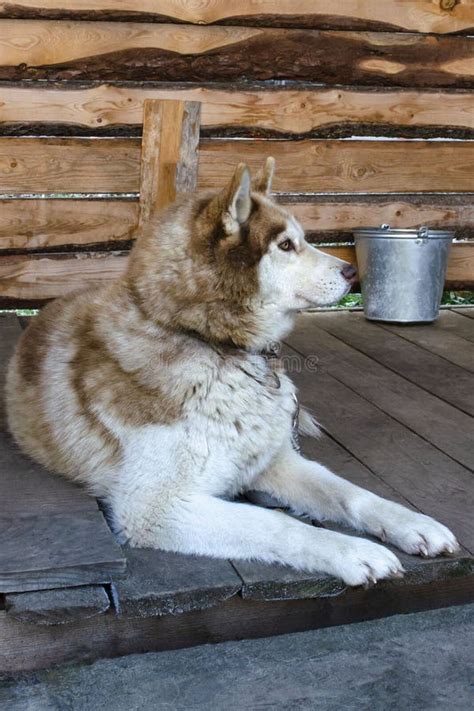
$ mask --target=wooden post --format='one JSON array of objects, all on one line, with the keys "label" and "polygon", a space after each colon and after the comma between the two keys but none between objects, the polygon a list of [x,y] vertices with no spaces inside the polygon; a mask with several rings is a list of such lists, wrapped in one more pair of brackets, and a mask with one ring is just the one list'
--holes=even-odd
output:
[{"label": "wooden post", "polygon": [[155,212],[173,202],[178,192],[191,192],[197,188],[198,150],[200,121],[200,103],[174,100],[145,100],[144,105],[144,115],[141,160],[140,193],[140,206],[139,225],[145,224]]}]

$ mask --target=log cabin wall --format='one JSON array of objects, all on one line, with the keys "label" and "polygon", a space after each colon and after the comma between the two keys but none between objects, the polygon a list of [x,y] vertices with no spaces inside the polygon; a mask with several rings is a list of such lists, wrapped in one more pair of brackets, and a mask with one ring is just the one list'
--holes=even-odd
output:
[{"label": "log cabin wall", "polygon": [[454,227],[461,242],[452,249],[448,273],[449,284],[474,284],[474,104],[474,0],[339,0],[331,4],[324,0],[210,0],[197,3],[178,0],[19,0],[0,4],[0,303],[4,306],[35,305],[86,283],[100,282],[122,271],[138,216],[140,142],[144,99],[175,98],[202,101],[198,188],[218,187],[242,158],[256,168],[269,153],[278,159],[275,186],[280,201],[290,204],[312,240],[344,258],[352,258],[351,229],[386,222],[394,226]]}]

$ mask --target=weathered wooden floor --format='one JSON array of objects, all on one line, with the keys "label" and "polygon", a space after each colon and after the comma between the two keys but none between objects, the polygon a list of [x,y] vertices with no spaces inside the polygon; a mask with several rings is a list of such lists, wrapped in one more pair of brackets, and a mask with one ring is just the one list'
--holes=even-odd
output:
[{"label": "weathered wooden floor", "polygon": [[[70,660],[87,659],[287,632],[466,602],[474,599],[474,429],[474,309],[443,310],[436,325],[394,326],[366,322],[361,312],[304,314],[284,348],[288,369],[299,388],[301,402],[313,412],[325,430],[322,439],[303,441],[303,451],[355,483],[441,520],[454,530],[463,548],[459,558],[421,559],[401,554],[407,573],[403,580],[380,583],[372,589],[345,589],[341,582],[324,575],[307,575],[277,566],[189,557],[148,550],[119,550],[94,501],[70,484],[51,476],[21,456],[5,433],[0,434],[0,594],[0,671],[31,669]],[[0,318],[0,355],[2,370],[19,331],[14,317]]]}]

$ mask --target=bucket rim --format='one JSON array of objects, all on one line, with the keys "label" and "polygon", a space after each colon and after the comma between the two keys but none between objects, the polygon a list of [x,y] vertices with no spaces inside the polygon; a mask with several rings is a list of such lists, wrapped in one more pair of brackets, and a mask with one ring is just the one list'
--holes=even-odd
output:
[{"label": "bucket rim", "polygon": [[387,225],[377,227],[366,227],[356,228],[352,230],[355,238],[362,237],[380,238],[393,237],[408,239],[449,239],[453,240],[455,237],[455,230],[439,230],[433,229],[423,226],[419,228],[392,228]]}]

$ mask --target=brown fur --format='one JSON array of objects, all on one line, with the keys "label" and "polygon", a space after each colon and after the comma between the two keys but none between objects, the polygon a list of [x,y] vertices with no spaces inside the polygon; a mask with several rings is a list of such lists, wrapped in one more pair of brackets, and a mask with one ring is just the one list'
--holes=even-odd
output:
[{"label": "brown fur", "polygon": [[[168,367],[181,358],[184,372],[191,372],[196,350],[196,337],[214,346],[216,374],[222,356],[230,354],[239,361],[237,348],[245,349],[258,330],[254,306],[258,288],[258,263],[270,244],[285,227],[285,212],[263,197],[269,176],[259,176],[261,193],[252,193],[250,215],[237,229],[230,229],[226,216],[229,202],[243,173],[240,167],[229,186],[220,193],[192,198],[185,196],[151,220],[138,237],[130,256],[127,273],[114,284],[73,294],[48,305],[30,325],[21,338],[11,366],[7,396],[11,431],[24,450],[49,468],[73,476],[88,463],[94,451],[96,467],[107,461],[111,467],[121,459],[120,442],[107,423],[105,413],[124,426],[139,427],[150,424],[170,424],[183,417],[187,403],[192,400],[205,402],[207,382],[182,379],[174,383]],[[50,401],[55,379],[64,377],[51,369],[46,359],[53,351],[55,362],[66,369],[67,377],[55,402]],[[66,438],[57,424],[63,420],[75,422]],[[268,367],[268,383],[275,386],[274,365]]]}]

